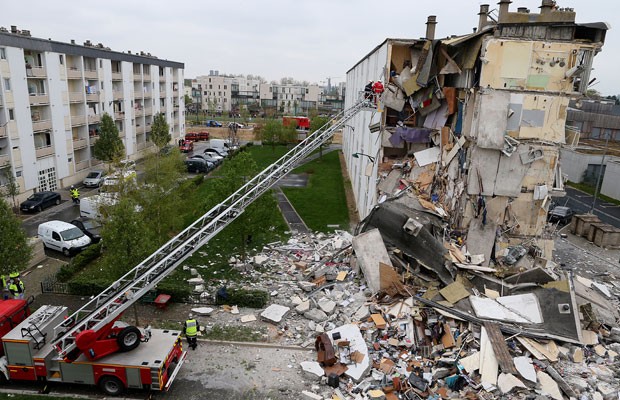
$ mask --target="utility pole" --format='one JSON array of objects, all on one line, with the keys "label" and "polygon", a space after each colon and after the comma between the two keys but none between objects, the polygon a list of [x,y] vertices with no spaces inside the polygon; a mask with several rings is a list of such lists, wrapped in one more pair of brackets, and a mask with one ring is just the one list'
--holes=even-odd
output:
[{"label": "utility pole", "polygon": [[590,213],[591,215],[594,212],[597,198],[599,193],[599,189],[600,183],[605,165],[604,163],[608,148],[608,144],[611,134],[609,131],[606,139],[605,146],[603,154],[601,161],[601,165],[598,174],[595,188],[595,192]]}]

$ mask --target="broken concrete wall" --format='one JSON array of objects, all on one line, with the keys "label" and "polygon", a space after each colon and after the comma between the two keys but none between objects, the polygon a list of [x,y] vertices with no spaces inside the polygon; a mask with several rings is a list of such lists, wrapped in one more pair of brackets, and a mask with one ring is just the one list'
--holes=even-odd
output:
[{"label": "broken concrete wall", "polygon": [[571,69],[581,65],[584,60],[583,53],[593,53],[597,46],[593,45],[574,42],[574,43],[507,39],[488,36],[484,39],[481,53],[482,67],[480,86],[506,90],[523,90],[568,93],[573,92],[573,81],[577,78],[575,74],[571,75]]}]

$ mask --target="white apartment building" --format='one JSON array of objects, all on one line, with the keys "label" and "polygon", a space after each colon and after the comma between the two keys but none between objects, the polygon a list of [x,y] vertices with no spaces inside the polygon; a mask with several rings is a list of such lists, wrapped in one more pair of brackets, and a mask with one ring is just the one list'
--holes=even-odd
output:
[{"label": "white apartment building", "polygon": [[239,76],[219,75],[219,71],[210,71],[210,75],[199,76],[192,80],[192,87],[196,96],[191,100],[201,103],[201,109],[211,112],[227,112],[240,109],[238,108],[241,106],[259,102],[259,87],[261,83],[260,79],[256,78],[249,79],[243,76]]},{"label": "white apartment building", "polygon": [[287,113],[305,113],[310,109],[316,109],[319,103],[320,97],[322,93],[321,87],[316,84],[305,86],[293,84],[269,84],[265,83],[260,85],[260,93],[261,105],[264,107],[272,107]]},{"label": "white apartment building", "polygon": [[4,184],[5,174],[10,169],[21,189],[20,200],[36,191],[55,190],[81,181],[88,171],[102,162],[93,157],[93,146],[98,138],[101,117],[106,113],[113,117],[126,149],[126,157],[134,159],[153,149],[149,137],[151,124],[155,115],[160,112],[165,114],[174,141],[185,134],[185,110],[182,86],[184,64],[156,58],[144,53],[135,54],[112,51],[101,44],[94,45],[88,41],[81,45],[31,37],[29,31],[13,28],[9,31],[0,27],[0,184]]}]

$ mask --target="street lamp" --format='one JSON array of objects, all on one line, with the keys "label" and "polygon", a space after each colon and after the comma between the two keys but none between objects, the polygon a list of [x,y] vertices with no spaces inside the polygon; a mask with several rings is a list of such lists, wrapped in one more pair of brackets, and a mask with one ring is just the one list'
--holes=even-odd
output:
[{"label": "street lamp", "polygon": [[375,158],[369,155],[362,153],[354,153],[352,154],[353,158],[360,158],[360,156],[364,156],[368,158],[371,163],[373,163],[375,162]]}]

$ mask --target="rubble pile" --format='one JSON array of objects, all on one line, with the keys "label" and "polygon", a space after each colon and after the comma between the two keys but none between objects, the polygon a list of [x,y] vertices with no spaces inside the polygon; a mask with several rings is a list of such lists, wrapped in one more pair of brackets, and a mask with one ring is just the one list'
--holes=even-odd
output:
[{"label": "rubble pile", "polygon": [[[485,255],[468,253],[465,242],[447,237],[442,242],[443,252],[429,254],[436,244],[433,234],[426,238],[426,248],[417,255],[415,247],[397,246],[377,229],[366,223],[366,230],[354,236],[342,231],[331,235],[296,235],[286,243],[274,243],[252,258],[252,268],[245,266],[243,273],[253,277],[247,287],[262,288],[271,292],[271,304],[257,317],[277,327],[281,343],[314,349],[299,366],[304,376],[312,385],[300,397],[311,399],[362,399],[532,398],[618,399],[620,394],[620,318],[619,311],[620,282],[610,273],[605,282],[574,275],[572,271],[540,257],[522,244],[483,266]],[[408,218],[406,224],[422,239],[429,230],[422,220],[418,229]],[[238,315],[243,322],[255,320],[253,315]],[[425,265],[420,261],[430,255],[435,259]],[[231,258],[231,266],[239,268],[241,263]]]}]

